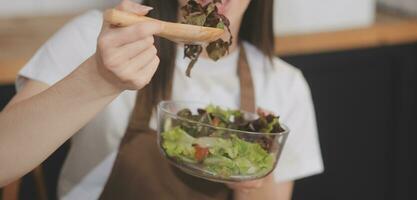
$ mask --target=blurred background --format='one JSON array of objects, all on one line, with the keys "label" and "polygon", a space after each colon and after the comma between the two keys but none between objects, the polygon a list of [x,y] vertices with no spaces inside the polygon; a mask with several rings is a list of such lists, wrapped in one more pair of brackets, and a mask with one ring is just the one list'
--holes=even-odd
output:
[{"label": "blurred background", "polygon": [[[276,55],[302,70],[311,87],[316,109],[321,145],[325,167],[325,174],[297,181],[293,199],[331,200],[338,199],[390,200],[417,199],[416,174],[417,145],[415,145],[417,132],[417,0],[275,0],[275,13]],[[15,93],[14,80],[18,71],[34,53],[56,30],[73,17],[89,9],[102,9],[114,5],[118,0],[0,0],[0,111]],[[0,191],[0,199],[55,199],[57,175],[68,148],[68,143],[47,160],[44,164],[18,182],[7,187],[7,190]]]}]

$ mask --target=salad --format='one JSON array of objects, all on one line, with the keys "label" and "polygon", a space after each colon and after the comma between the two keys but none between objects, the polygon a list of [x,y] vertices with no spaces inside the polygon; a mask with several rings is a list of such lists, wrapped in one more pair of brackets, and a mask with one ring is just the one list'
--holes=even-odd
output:
[{"label": "salad", "polygon": [[[177,114],[178,118],[168,118],[164,121],[164,125],[160,144],[163,150],[169,158],[186,165],[197,166],[210,174],[226,178],[233,176],[260,176],[265,175],[273,169],[277,159],[276,150],[277,148],[274,141],[276,134],[284,131],[279,122],[279,117],[272,115],[260,115],[259,118],[253,120],[247,119],[244,113],[238,110],[228,110],[215,106],[210,105],[194,114],[188,109],[182,109]],[[247,134],[238,134],[240,131]],[[248,133],[253,131],[255,134]]]}]

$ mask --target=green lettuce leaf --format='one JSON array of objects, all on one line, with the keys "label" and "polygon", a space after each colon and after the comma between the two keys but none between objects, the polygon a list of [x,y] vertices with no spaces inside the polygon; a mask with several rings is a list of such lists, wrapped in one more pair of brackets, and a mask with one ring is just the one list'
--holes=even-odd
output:
[{"label": "green lettuce leaf", "polygon": [[242,116],[242,114],[239,110],[223,109],[220,106],[208,105],[205,109],[207,113],[209,113],[217,117],[226,123],[231,123],[231,122],[233,118]]},{"label": "green lettuce leaf", "polygon": [[206,167],[206,169],[218,175],[225,176],[223,177],[228,177],[239,173],[238,169],[234,161],[233,160],[223,156],[211,156],[204,160],[204,163],[203,163]]},{"label": "green lettuce leaf", "polygon": [[209,149],[210,154],[216,156],[221,156],[226,157],[232,159],[236,158],[238,153],[236,148],[233,144],[232,140],[215,137],[205,137],[203,138],[199,138],[197,139],[197,143],[198,145]]},{"label": "green lettuce leaf", "polygon": [[171,157],[175,157],[187,162],[195,163],[196,162],[194,157],[195,153],[195,149],[193,146],[196,140],[194,137],[192,137],[179,127],[176,127],[172,129],[167,131],[166,131],[162,134],[163,142],[162,146],[165,150],[166,153]]},{"label": "green lettuce leaf", "polygon": [[265,150],[257,143],[250,143],[236,137],[233,137],[232,141],[234,145],[238,152],[238,160],[237,164],[240,169],[242,174],[251,174],[260,170],[265,169],[267,170],[272,168],[273,166],[274,157]]},{"label": "green lettuce leaf", "polygon": [[257,143],[248,142],[239,138],[235,135],[231,135],[230,138],[212,137],[205,137],[195,138],[191,136],[185,131],[179,127],[176,127],[162,133],[163,141],[163,147],[168,156],[176,158],[188,163],[197,163],[195,156],[195,144],[202,148],[208,148],[209,154],[201,163],[205,169],[215,174],[226,177],[234,175],[250,175],[263,173],[272,169],[275,159],[274,155],[269,153]]},{"label": "green lettuce leaf", "polygon": [[231,139],[215,138],[201,140],[197,139],[199,145],[209,148],[210,156],[203,162],[209,170],[217,174],[225,176],[236,175],[238,174],[245,175],[255,174],[272,169],[274,162],[274,157],[263,149],[260,144],[247,142],[234,136]]}]

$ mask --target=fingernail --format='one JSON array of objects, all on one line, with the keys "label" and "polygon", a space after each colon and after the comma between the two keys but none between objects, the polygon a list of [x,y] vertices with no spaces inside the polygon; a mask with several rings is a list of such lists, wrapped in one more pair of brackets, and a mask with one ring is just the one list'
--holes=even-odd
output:
[{"label": "fingernail", "polygon": [[148,6],[144,6],[144,9],[148,11],[153,10],[153,7]]},{"label": "fingernail", "polygon": [[135,8],[137,8],[137,11],[142,12],[147,12],[153,9],[153,7],[146,6],[140,5],[139,5]]}]

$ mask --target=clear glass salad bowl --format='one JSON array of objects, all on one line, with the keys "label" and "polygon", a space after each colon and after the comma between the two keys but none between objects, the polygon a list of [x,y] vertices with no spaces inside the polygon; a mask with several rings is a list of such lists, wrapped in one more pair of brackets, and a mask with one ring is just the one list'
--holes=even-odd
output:
[{"label": "clear glass salad bowl", "polygon": [[[260,118],[257,114],[241,111],[231,110],[218,106],[208,105],[204,103],[176,101],[163,101],[158,106],[157,114],[158,118],[158,144],[162,154],[174,165],[188,174],[209,180],[219,182],[238,182],[258,179],[266,176],[272,172],[276,166],[287,137],[289,133],[289,129],[285,125],[279,124],[281,131],[267,134],[264,128],[262,132],[250,132],[243,129],[238,130],[239,125],[225,125],[228,123],[222,123],[228,120],[236,124],[243,119],[247,120],[246,122]],[[265,127],[273,127],[271,125]]]}]

